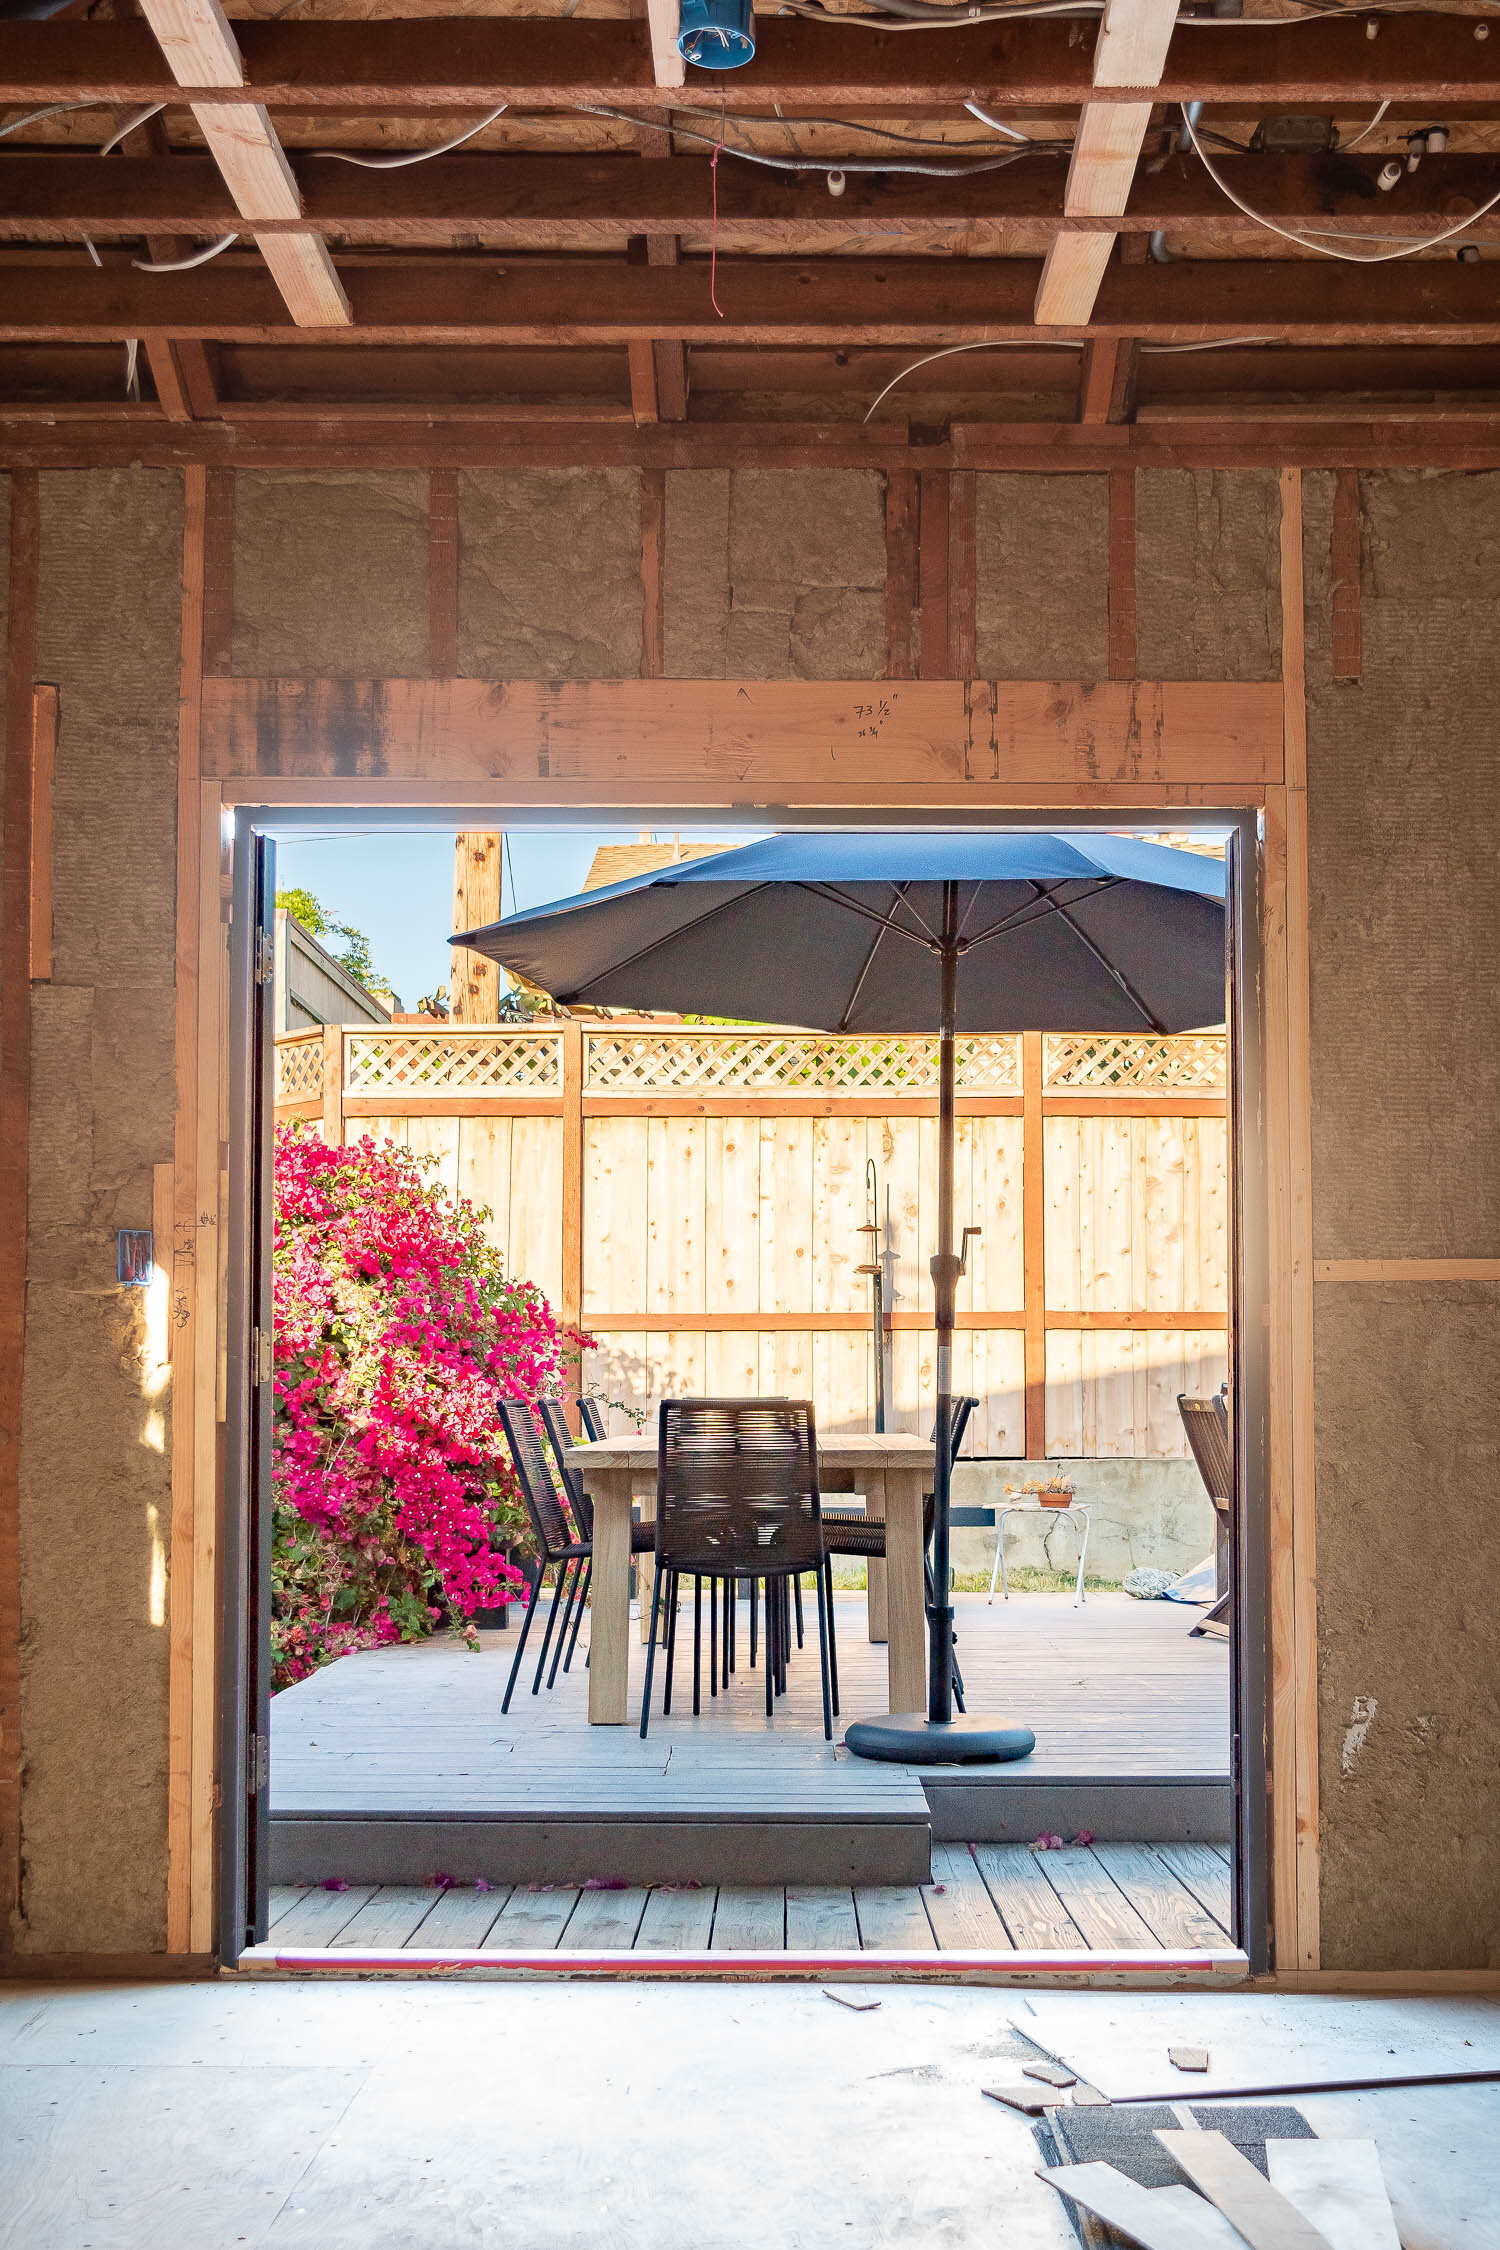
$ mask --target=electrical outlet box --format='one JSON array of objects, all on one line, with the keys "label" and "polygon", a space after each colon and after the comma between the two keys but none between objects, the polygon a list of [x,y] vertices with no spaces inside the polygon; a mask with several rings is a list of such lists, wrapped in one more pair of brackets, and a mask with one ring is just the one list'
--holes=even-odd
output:
[{"label": "electrical outlet box", "polygon": [[150,1229],[122,1229],[117,1232],[117,1280],[121,1287],[147,1287],[151,1280],[154,1263],[153,1233]]}]

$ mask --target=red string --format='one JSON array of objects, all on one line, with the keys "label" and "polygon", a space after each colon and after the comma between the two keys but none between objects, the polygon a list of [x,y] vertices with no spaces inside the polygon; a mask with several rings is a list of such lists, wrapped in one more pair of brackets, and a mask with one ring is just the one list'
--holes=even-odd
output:
[{"label": "red string", "polygon": [[718,220],[717,203],[717,168],[721,145],[715,144],[711,164],[713,198],[712,215],[710,295],[713,308],[719,319],[725,317],[716,297],[716,269]]}]

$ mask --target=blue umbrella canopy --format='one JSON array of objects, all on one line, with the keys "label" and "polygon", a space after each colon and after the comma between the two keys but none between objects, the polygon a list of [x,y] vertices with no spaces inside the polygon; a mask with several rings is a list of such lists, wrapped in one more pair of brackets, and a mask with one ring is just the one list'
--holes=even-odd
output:
[{"label": "blue umbrella canopy", "polygon": [[515,915],[453,939],[516,970],[566,1004],[701,1012],[836,1031],[908,1033],[939,1028],[939,982],[932,957],[941,950],[948,885],[956,885],[957,1031],[1185,1031],[1223,1022],[1225,989],[1224,864],[1216,858],[1104,834],[881,833],[784,834]]}]

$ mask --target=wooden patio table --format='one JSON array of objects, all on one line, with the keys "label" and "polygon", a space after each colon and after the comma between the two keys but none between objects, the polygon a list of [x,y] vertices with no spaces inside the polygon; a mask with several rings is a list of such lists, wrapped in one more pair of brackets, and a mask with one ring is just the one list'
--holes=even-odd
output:
[{"label": "wooden patio table", "polygon": [[[926,1699],[926,1654],[922,1524],[923,1496],[932,1486],[934,1458],[932,1442],[909,1434],[819,1436],[819,1474],[826,1502],[836,1508],[841,1496],[837,1486],[863,1494],[867,1516],[887,1523],[887,1560],[869,1563],[867,1604],[869,1640],[887,1644],[889,1710],[920,1711]],[[627,1723],[628,1701],[630,1526],[633,1500],[640,1499],[646,1518],[654,1517],[658,1443],[654,1436],[629,1436],[579,1445],[570,1454],[595,1505],[588,1718],[595,1726]],[[651,1583],[649,1558],[641,1558],[642,1638],[648,1628]]]}]

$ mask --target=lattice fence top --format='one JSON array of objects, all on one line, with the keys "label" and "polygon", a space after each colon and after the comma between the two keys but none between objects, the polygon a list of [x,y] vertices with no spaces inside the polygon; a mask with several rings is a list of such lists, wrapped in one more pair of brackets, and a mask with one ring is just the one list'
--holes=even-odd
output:
[{"label": "lattice fence top", "polygon": [[[595,1094],[668,1093],[852,1094],[931,1095],[937,1090],[937,1042],[935,1038],[784,1033],[704,1036],[687,1033],[593,1033],[586,1039],[585,1086]],[[965,1092],[1016,1092],[1020,1088],[1019,1043],[1015,1038],[971,1038],[958,1041],[958,1087]]]},{"label": "lattice fence top", "polygon": [[275,1100],[278,1105],[321,1100],[324,1080],[322,1033],[315,1032],[284,1037],[276,1042],[276,1085]]},{"label": "lattice fence top", "polygon": [[348,1034],[344,1042],[344,1092],[349,1095],[400,1094],[556,1094],[562,1087],[560,1036],[456,1031],[399,1035]]},{"label": "lattice fence top", "polygon": [[1166,1036],[1102,1035],[1079,1036],[1049,1035],[1044,1044],[1044,1083],[1048,1088],[1081,1091],[1168,1090],[1222,1094],[1227,1084],[1227,1040],[1222,1032]]}]

